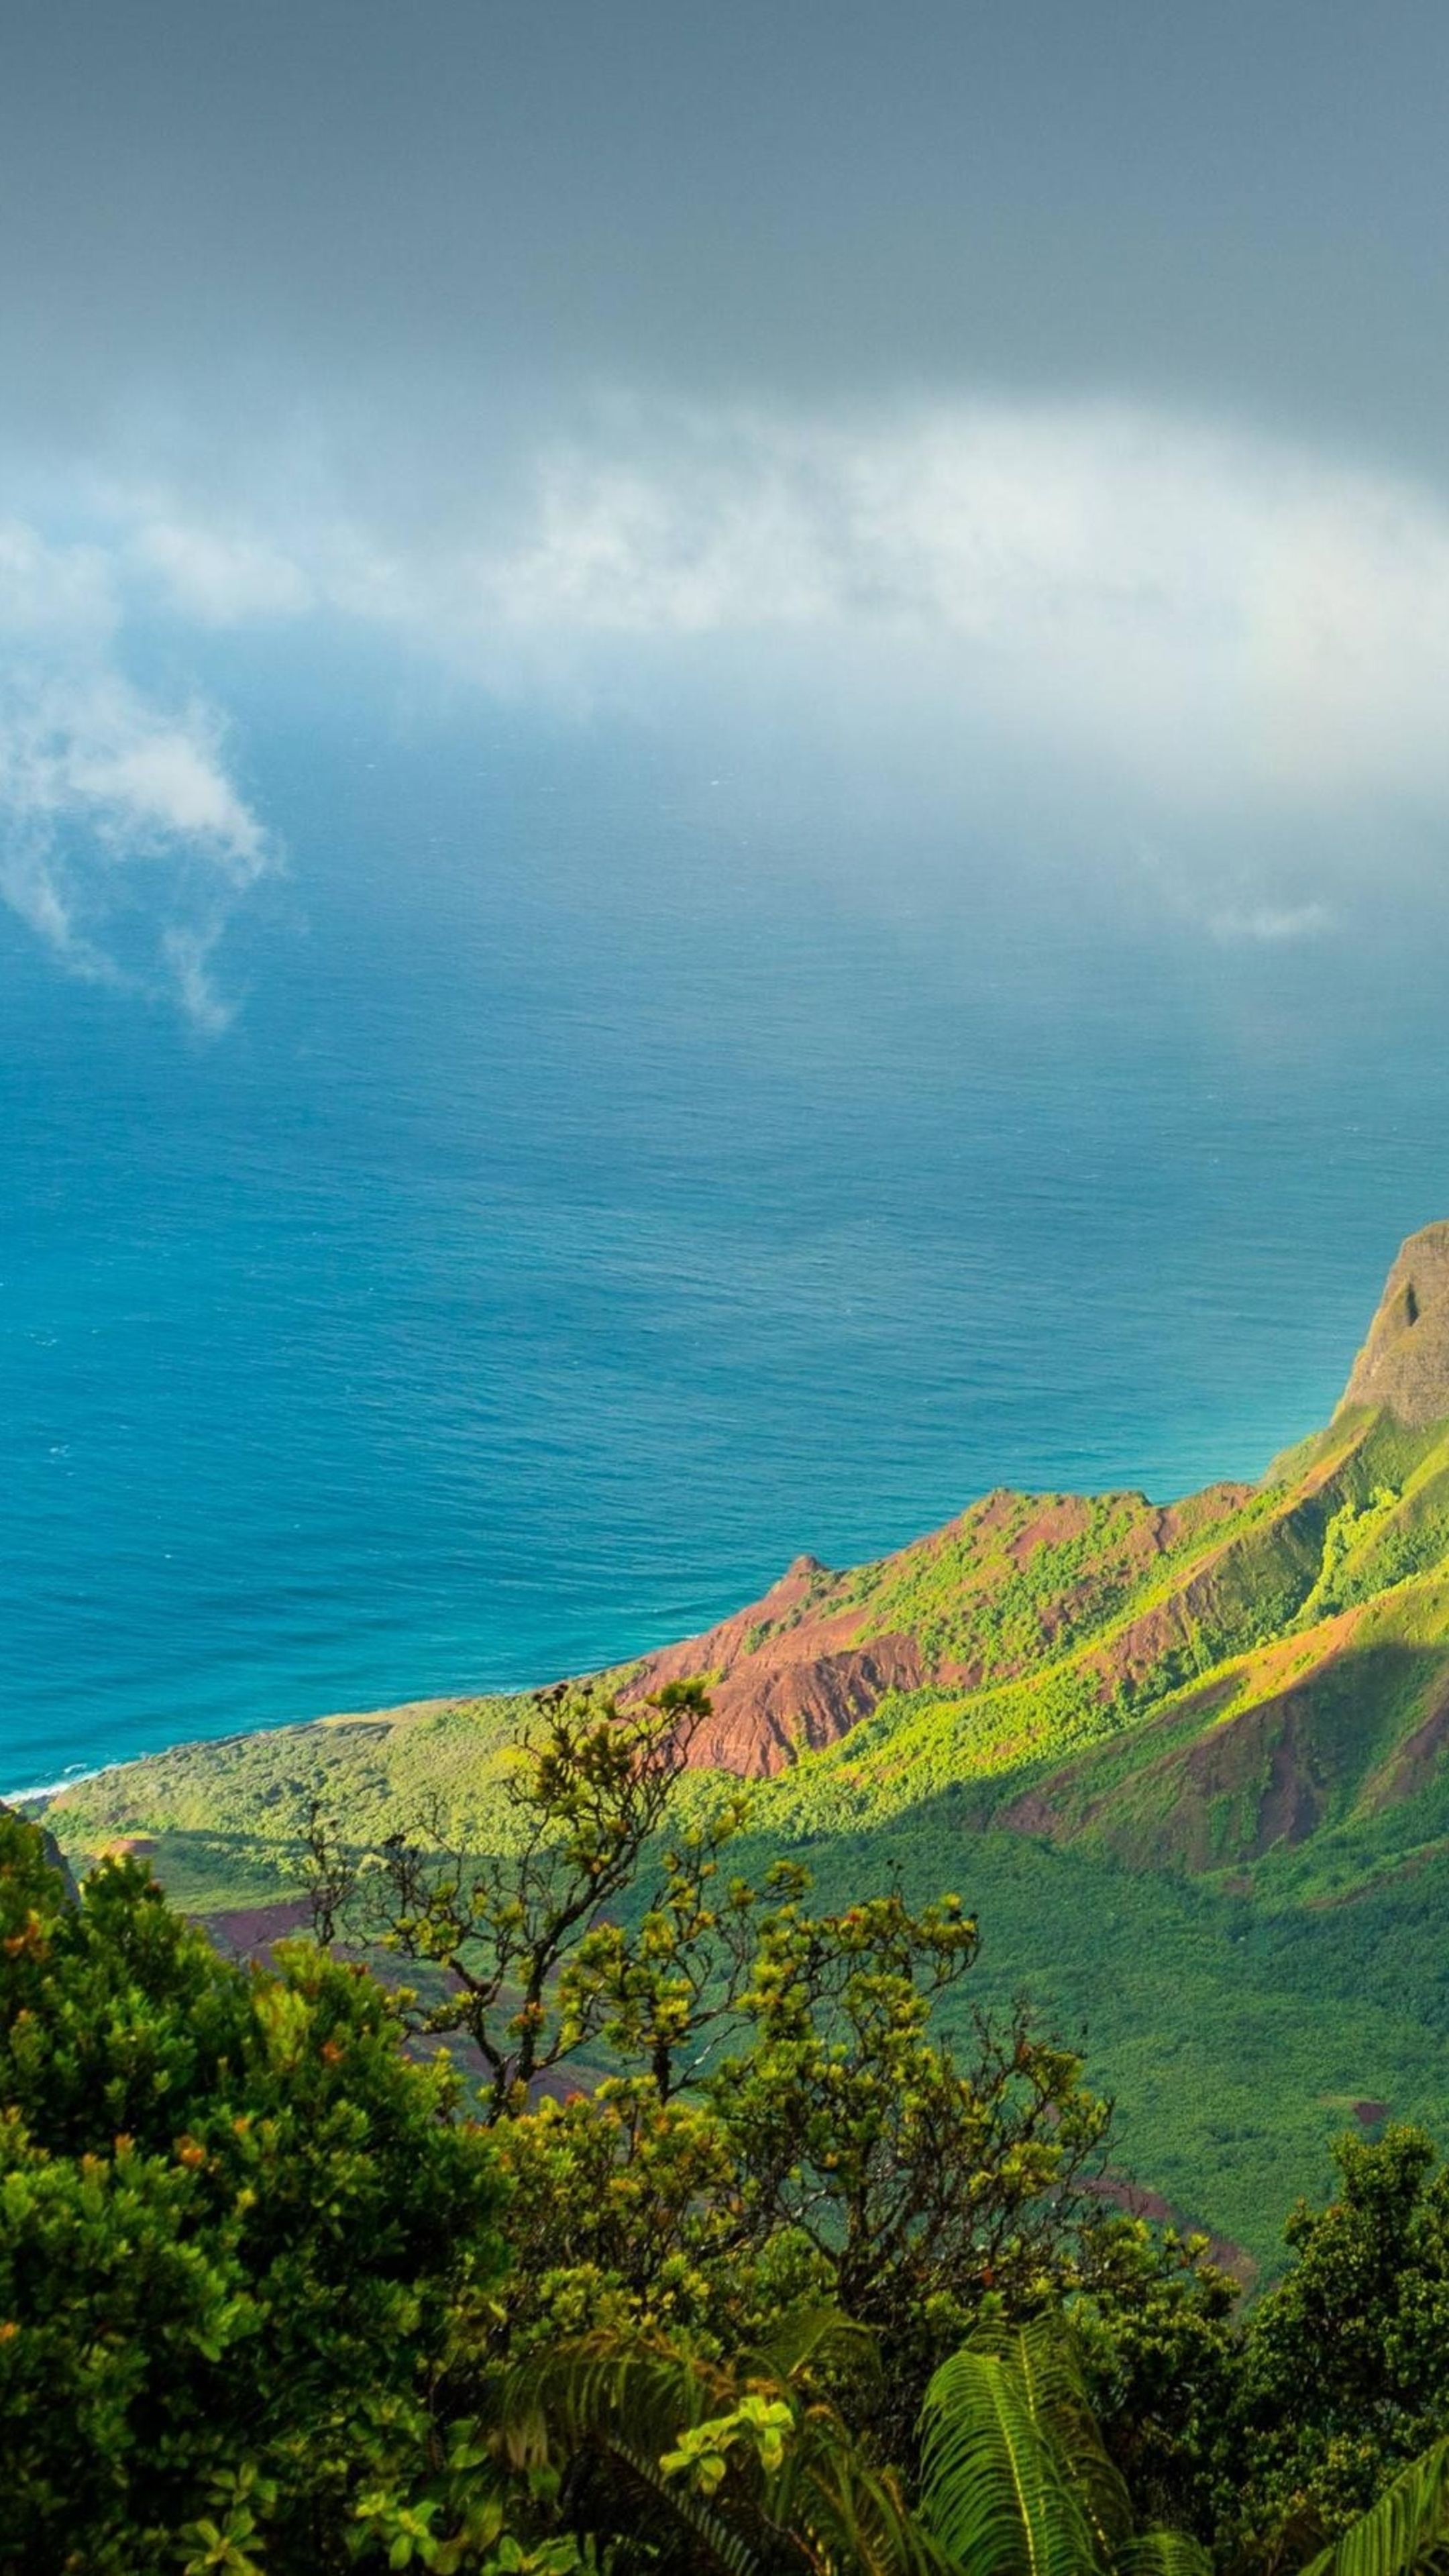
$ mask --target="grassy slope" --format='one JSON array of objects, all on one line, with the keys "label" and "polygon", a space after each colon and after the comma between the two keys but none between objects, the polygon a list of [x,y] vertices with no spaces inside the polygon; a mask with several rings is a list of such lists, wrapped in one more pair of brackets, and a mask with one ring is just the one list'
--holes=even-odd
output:
[{"label": "grassy slope", "polygon": [[[984,1923],[981,1993],[1028,1989],[1066,2032],[1085,2031],[1094,2077],[1118,2095],[1125,2155],[1140,2178],[1271,2264],[1282,2216],[1295,2193],[1323,2187],[1328,2142],[1361,2100],[1449,2127],[1449,2000],[1438,1935],[1449,1890],[1449,1782],[1439,1776],[1437,1709],[1449,1703],[1449,1430],[1413,1434],[1361,1414],[1289,1454],[1262,1492],[1217,1489],[1167,1514],[1138,1497],[989,1497],[944,1531],[877,1566],[812,1579],[807,1609],[749,1628],[745,1651],[768,1654],[802,1616],[858,1611],[857,1640],[909,1629],[936,1680],[885,1702],[840,1743],[759,1788],[754,1819],[760,1854],[806,1847],[823,1893],[853,1896],[896,1875],[919,1896],[957,1886]],[[203,1909],[282,1893],[313,1796],[364,1841],[441,1800],[450,1832],[485,1842],[498,1833],[497,1779],[520,1709],[488,1702],[425,1708],[179,1750],[71,1790],[50,1811],[64,1842],[79,1853],[132,1833],[159,1835],[159,1861],[184,1901]]]},{"label": "grassy slope", "polygon": [[349,1717],[180,1747],[81,1782],[50,1803],[47,1813],[66,1849],[87,1858],[114,1842],[139,1836],[156,1840],[172,1876],[201,1911],[284,1896],[298,1884],[300,1849],[314,1802],[358,1844],[374,1843],[396,1827],[413,1828],[437,1806],[444,1832],[497,1838],[498,1780],[527,1703],[502,1698],[458,1703],[424,1703],[371,1717]]}]

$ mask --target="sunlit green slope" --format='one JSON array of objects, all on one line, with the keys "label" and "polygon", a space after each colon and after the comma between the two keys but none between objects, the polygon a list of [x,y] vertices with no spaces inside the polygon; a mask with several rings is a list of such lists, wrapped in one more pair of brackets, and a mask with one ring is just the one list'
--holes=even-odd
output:
[{"label": "sunlit green slope", "polygon": [[1082,1578],[1075,1565],[1047,1572],[1037,1550],[1037,1637],[1014,1637],[1010,1664],[983,1645],[983,1678],[972,1687],[928,1679],[911,1691],[890,1693],[836,1744],[790,1767],[770,1787],[771,1811],[815,1830],[878,1823],[945,1789],[963,1799],[965,1814],[1056,1840],[1086,1839],[1141,1866],[1238,1873],[1328,1827],[1365,1827],[1364,1857],[1437,1827],[1440,1733],[1449,1734],[1449,1426],[1410,1435],[1382,1417],[1357,1418],[1306,1450],[1288,1476],[1214,1522],[1208,1541],[1172,1548],[1104,1610],[1101,1591],[1078,1614],[1069,1595]]}]

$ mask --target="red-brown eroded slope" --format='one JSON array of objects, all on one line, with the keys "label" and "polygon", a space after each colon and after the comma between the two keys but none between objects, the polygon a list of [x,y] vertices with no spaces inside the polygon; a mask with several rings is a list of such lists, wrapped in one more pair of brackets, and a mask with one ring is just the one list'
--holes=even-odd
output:
[{"label": "red-brown eroded slope", "polygon": [[[1130,1609],[1169,1552],[1205,1540],[1240,1511],[1251,1489],[1223,1484],[1173,1507],[1152,1505],[1141,1494],[1028,1496],[1000,1488],[935,1532],[871,1566],[836,1574],[809,1555],[800,1556],[765,1595],[710,1630],[645,1658],[624,1690],[631,1700],[681,1678],[708,1677],[713,1714],[692,1748],[695,1763],[753,1777],[778,1773],[800,1752],[830,1746],[876,1708],[885,1694],[937,1683],[955,1690],[998,1684],[1044,1666]],[[1104,1697],[1139,1680],[1184,1640],[1183,1613],[1171,1603],[1156,1607],[1103,1648],[1098,1683]]]},{"label": "red-brown eroded slope", "polygon": [[711,1675],[712,1715],[691,1750],[694,1763],[751,1776],[772,1775],[788,1765],[799,1748],[817,1749],[835,1741],[872,1710],[888,1690],[916,1688],[925,1677],[918,1648],[910,1637],[890,1634],[855,1644],[863,1620],[859,1604],[838,1605],[840,1580],[808,1555],[800,1557],[765,1595],[712,1630],[648,1657],[625,1695],[637,1698],[674,1680]]}]

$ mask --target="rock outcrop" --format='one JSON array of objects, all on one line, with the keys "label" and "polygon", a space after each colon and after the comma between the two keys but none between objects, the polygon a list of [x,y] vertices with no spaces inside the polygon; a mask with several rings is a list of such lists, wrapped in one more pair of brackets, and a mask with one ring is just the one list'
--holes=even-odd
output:
[{"label": "rock outcrop", "polygon": [[[798,1558],[764,1596],[706,1632],[648,1656],[627,1681],[624,1698],[636,1700],[672,1681],[696,1677],[708,1680],[712,1715],[692,1743],[692,1761],[750,1776],[770,1776],[847,1734],[887,1698],[933,1686],[957,1696],[1017,1682],[1112,1626],[1085,1686],[1095,1699],[1138,1689],[1145,1675],[1188,1645],[1197,1614],[1152,1599],[1164,1563],[1231,1528],[1255,1489],[1220,1485],[1177,1506],[1155,1506],[1139,1493],[1110,1496],[1025,1495],[999,1488],[947,1525],[871,1566],[835,1573],[810,1555]],[[1124,1615],[1138,1600],[1145,1606],[1137,1622]]]},{"label": "rock outcrop", "polygon": [[1366,1342],[1355,1363],[1338,1412],[1361,1406],[1383,1407],[1409,1428],[1420,1429],[1449,1417],[1449,1222],[1439,1221],[1424,1228],[1406,1240],[1392,1268]]}]

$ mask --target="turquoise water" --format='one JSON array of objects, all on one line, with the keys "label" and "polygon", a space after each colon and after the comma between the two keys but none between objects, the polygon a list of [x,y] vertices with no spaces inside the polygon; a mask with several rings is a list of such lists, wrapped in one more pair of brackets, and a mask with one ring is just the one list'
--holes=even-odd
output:
[{"label": "turquoise water", "polygon": [[619,1657],[701,1624],[759,1590],[801,1548],[843,1562],[901,1543],[997,1482],[1175,1491],[1262,1465],[1330,1409],[1399,1236],[1449,1206],[1442,942],[1431,932],[1221,947],[1180,919],[1142,923],[1087,872],[962,846],[938,819],[867,820],[827,787],[718,777],[709,748],[457,718],[407,727],[308,710],[305,726],[256,701],[248,784],[286,840],[290,868],[234,928],[229,959],[244,1005],[228,1036],[203,1044],[165,1011],[60,977],[8,920],[0,921],[0,1129],[3,1153],[0,1789],[209,1733],[411,1696],[522,1683]]}]

